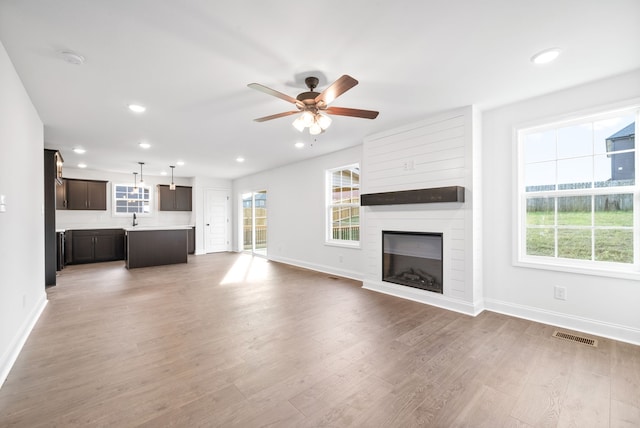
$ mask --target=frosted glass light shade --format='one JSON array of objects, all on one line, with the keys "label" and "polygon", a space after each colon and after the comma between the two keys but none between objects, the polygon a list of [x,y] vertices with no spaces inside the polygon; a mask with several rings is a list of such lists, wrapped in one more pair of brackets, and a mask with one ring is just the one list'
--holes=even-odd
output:
[{"label": "frosted glass light shade", "polygon": [[330,125],[332,121],[330,117],[324,114],[320,113],[316,116],[316,121],[319,126],[320,126],[322,130],[326,130]]},{"label": "frosted glass light shade", "polygon": [[301,116],[294,120],[293,125],[298,131],[302,132],[305,128],[306,127],[304,122]]},{"label": "frosted glass light shade", "polygon": [[320,134],[323,130],[322,129],[318,123],[315,123],[309,127],[309,132],[311,135],[316,135]]},{"label": "frosted glass light shade", "polygon": [[309,111],[305,111],[302,115],[301,117],[304,122],[305,126],[308,127],[312,125],[315,121],[315,119],[314,114]]}]

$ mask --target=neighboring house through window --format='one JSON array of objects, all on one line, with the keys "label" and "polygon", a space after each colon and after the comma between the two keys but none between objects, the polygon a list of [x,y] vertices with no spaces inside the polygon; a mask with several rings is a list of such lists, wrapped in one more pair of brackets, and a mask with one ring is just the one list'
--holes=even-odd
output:
[{"label": "neighboring house through window", "polygon": [[113,211],[114,215],[122,216],[134,214],[149,214],[151,211],[151,193],[149,188],[142,186],[134,187],[130,184],[113,184]]},{"label": "neighboring house through window", "polygon": [[640,272],[639,236],[640,222],[635,209],[640,197],[639,189],[635,176],[635,165],[638,155],[635,149],[635,133],[638,121],[638,107],[551,124],[518,130],[519,150],[519,179],[518,262],[602,270]]},{"label": "neighboring house through window", "polygon": [[358,246],[360,239],[360,168],[358,163],[346,166],[328,170],[326,174],[327,179],[326,183],[327,193],[327,223],[326,242],[331,243]]}]

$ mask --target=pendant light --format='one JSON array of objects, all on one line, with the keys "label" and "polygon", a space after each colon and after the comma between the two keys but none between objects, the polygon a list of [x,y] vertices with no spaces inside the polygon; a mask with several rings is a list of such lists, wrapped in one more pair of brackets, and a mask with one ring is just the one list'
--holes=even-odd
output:
[{"label": "pendant light", "polygon": [[136,192],[138,191],[137,180],[137,172],[133,172],[134,180],[134,182],[133,191]]},{"label": "pendant light", "polygon": [[140,165],[140,177],[141,175],[140,181],[141,186],[144,183],[143,174],[142,168],[144,164],[144,162],[138,162]]},{"label": "pendant light", "polygon": [[171,172],[171,183],[169,187],[170,190],[175,190],[176,188],[176,186],[174,182],[174,170],[175,166],[171,165],[170,164]]}]

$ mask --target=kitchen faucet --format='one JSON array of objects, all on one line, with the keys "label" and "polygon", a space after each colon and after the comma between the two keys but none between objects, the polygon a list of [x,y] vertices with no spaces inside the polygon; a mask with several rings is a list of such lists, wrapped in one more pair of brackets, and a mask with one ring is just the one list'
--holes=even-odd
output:
[{"label": "kitchen faucet", "polygon": [[133,219],[132,224],[134,227],[137,226],[138,222],[137,221],[136,213],[133,213]]}]

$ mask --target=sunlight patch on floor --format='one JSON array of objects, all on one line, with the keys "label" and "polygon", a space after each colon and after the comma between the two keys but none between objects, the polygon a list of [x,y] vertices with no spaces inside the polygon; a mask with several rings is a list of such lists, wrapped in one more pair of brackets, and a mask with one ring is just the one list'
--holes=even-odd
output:
[{"label": "sunlight patch on floor", "polygon": [[222,280],[219,284],[224,285],[246,282],[250,282],[253,280],[262,280],[267,276],[268,260],[260,257],[254,257],[249,254],[241,254]]}]

